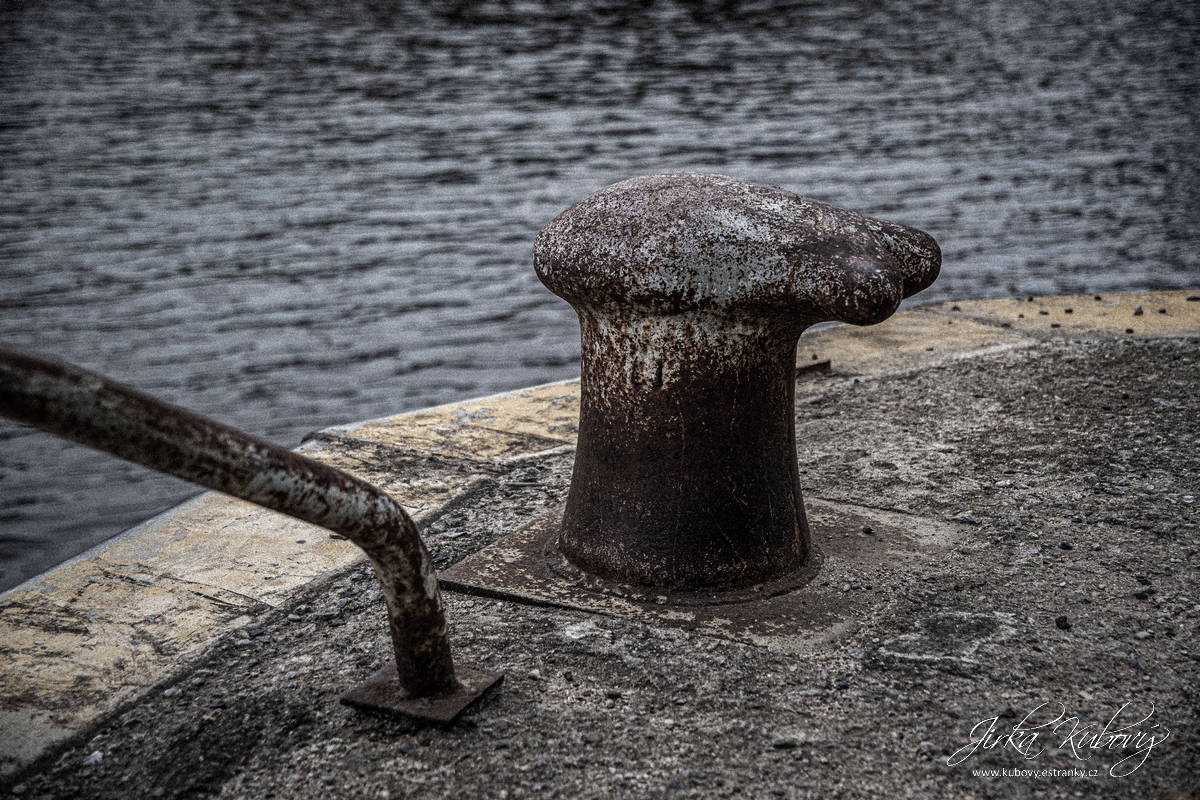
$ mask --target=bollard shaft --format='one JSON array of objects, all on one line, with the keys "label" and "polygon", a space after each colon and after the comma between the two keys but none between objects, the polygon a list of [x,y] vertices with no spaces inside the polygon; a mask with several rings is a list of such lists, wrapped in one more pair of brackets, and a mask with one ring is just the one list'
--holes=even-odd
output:
[{"label": "bollard shaft", "polygon": [[[586,311],[580,314],[584,352],[594,356],[583,359],[580,425],[576,462],[559,547],[577,566],[606,578],[667,588],[731,585],[774,578],[798,570],[808,558],[809,543],[795,455],[793,417],[795,325],[724,325],[718,342],[701,316],[674,315],[667,320],[635,319],[613,308],[602,321]],[[636,360],[619,355],[636,348]]]},{"label": "bollard shaft", "polygon": [[431,559],[412,520],[392,498],[376,487],[339,470],[68,363],[19,348],[0,346],[0,415],[197,484],[335,531],[365,551],[384,590],[400,688],[413,697],[430,696],[459,690],[451,656],[443,605]]}]

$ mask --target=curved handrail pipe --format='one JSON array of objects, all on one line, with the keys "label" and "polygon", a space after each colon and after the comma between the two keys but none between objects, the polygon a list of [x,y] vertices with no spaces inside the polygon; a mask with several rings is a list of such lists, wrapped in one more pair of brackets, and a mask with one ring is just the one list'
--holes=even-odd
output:
[{"label": "curved handrail pipe", "polygon": [[[67,362],[20,348],[0,345],[0,415],[121,458],[328,529],[346,537],[366,553],[383,588],[395,658],[395,676],[375,677],[375,702],[351,703],[446,722],[499,682],[497,675],[479,692],[479,673],[471,669],[465,682],[456,677],[436,571],[414,523],[399,504],[379,488],[349,474]],[[379,697],[380,682],[388,677],[394,685],[390,690],[399,706]],[[467,701],[447,718],[448,710],[458,706],[457,698]],[[425,707],[438,709],[422,714]]]}]

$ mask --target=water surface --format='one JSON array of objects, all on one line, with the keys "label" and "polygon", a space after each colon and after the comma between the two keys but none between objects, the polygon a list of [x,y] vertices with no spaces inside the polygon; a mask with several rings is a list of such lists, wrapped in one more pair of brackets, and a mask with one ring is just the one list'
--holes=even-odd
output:
[{"label": "water surface", "polygon": [[[1198,13],[1195,2],[1063,2],[565,3],[426,3],[86,2],[5,3],[0,21],[0,340],[54,353],[288,446],[317,428],[577,375],[577,326],[571,309],[541,287],[531,269],[531,243],[539,228],[571,202],[623,178],[662,171],[707,170],[779,185],[824,201],[927,229],[944,248],[944,274],[925,299],[1196,286],[1200,272]],[[14,584],[190,495],[188,485],[0,421],[0,590]]]}]

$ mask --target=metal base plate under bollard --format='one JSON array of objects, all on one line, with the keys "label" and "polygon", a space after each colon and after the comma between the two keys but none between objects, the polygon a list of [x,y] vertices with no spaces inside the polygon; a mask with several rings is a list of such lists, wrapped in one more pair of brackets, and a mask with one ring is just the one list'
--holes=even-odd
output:
[{"label": "metal base plate under bollard", "polygon": [[820,638],[841,627],[857,624],[857,620],[886,601],[882,573],[864,581],[861,590],[849,591],[850,583],[886,566],[888,582],[913,583],[936,566],[957,538],[955,525],[907,514],[811,499],[806,501],[814,551],[807,566],[788,576],[740,589],[679,591],[620,584],[591,576],[570,564],[556,548],[562,509],[550,512],[439,574],[443,590],[538,606],[554,607],[633,619],[765,646],[803,647],[805,641]]},{"label": "metal base plate under bollard", "polygon": [[400,687],[395,662],[391,662],[339,699],[342,704],[369,711],[444,725],[454,722],[461,713],[499,687],[505,679],[503,675],[462,667],[456,668],[455,673],[462,687],[457,691],[426,697],[411,697]]}]

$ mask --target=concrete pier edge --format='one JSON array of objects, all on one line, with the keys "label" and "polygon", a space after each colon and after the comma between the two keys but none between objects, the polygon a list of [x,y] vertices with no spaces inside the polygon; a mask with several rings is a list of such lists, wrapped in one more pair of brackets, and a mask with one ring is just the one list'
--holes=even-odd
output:
[{"label": "concrete pier edge", "polygon": [[[160,515],[0,595],[0,782],[39,765],[66,743],[85,737],[97,724],[210,657],[219,641],[248,636],[260,615],[289,607],[365,562],[357,548],[319,528],[209,492]],[[578,379],[509,392],[319,431],[309,436],[298,450],[377,484],[401,501],[420,523],[433,520],[526,460],[573,448],[578,410]],[[1072,339],[1102,333],[1136,338],[1196,335],[1200,330],[1198,290],[946,302],[918,306],[874,327],[833,326],[805,333],[797,350],[797,368],[828,361],[834,377],[860,381],[1028,346],[1056,338]],[[806,399],[803,381],[797,387],[797,403]]]}]

